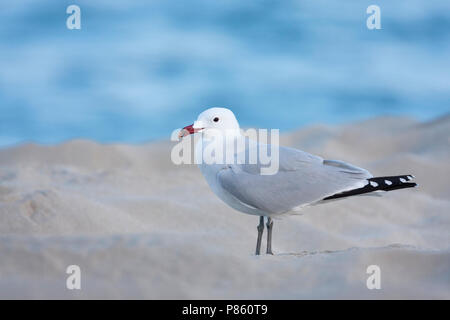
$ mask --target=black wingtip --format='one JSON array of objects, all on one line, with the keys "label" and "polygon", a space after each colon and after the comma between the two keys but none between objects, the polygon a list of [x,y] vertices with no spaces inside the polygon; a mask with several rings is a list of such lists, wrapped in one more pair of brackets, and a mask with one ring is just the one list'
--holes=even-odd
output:
[{"label": "black wingtip", "polygon": [[414,179],[414,175],[401,175],[397,176],[392,176],[376,177],[367,179],[369,183],[364,187],[351,190],[343,192],[324,198],[323,200],[328,200],[357,195],[359,195],[376,191],[391,191],[400,189],[417,187],[419,185],[414,182],[408,182]]}]

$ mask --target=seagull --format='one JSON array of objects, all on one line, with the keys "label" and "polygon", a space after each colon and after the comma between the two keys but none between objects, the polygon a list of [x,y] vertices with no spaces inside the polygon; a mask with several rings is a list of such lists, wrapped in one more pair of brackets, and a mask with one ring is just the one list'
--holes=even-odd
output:
[{"label": "seagull", "polygon": [[235,160],[243,152],[247,154],[253,150],[259,150],[263,147],[267,149],[272,146],[268,144],[264,145],[243,135],[238,122],[233,112],[226,108],[210,108],[200,113],[194,124],[184,127],[179,133],[179,139],[197,133],[202,133],[195,146],[195,156],[200,170],[213,192],[230,207],[242,213],[259,216],[258,232],[255,255],[260,255],[264,224],[266,218],[267,236],[266,254],[272,254],[272,239],[273,217],[285,214],[297,212],[307,206],[325,203],[338,199],[359,195],[363,195],[377,191],[389,191],[406,188],[417,187],[416,183],[410,182],[415,176],[405,175],[375,177],[367,170],[339,160],[326,160],[320,157],[293,148],[278,146],[278,171],[273,174],[261,174],[262,164],[260,160],[255,163],[241,163],[234,161],[227,163],[209,163],[205,161],[200,161],[216,136],[212,132],[221,134],[227,144],[231,141],[231,145],[244,145],[243,150],[232,149],[233,156],[229,159]]}]

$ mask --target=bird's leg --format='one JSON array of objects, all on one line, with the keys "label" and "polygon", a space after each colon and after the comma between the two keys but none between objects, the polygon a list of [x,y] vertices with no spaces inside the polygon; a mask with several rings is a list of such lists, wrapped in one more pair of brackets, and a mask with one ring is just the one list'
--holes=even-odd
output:
[{"label": "bird's leg", "polygon": [[259,255],[260,253],[261,243],[264,227],[264,216],[260,216],[260,222],[258,226],[257,225],[258,234],[256,247],[256,251],[255,255]]},{"label": "bird's leg", "polygon": [[266,252],[267,254],[271,254],[273,255],[271,243],[272,241],[272,234],[273,222],[271,218],[269,216],[266,224],[267,230],[267,248]]}]

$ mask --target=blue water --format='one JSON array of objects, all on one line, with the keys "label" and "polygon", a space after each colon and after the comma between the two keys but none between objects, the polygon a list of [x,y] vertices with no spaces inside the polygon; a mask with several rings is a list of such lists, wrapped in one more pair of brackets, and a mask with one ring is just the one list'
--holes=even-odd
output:
[{"label": "blue water", "polygon": [[[209,106],[229,106],[237,115],[242,127],[280,128],[285,131],[315,123],[335,124],[388,114],[401,114],[425,120],[450,112],[450,1],[446,0],[347,0],[246,1],[238,0],[141,1],[109,0],[95,1],[19,0],[0,3],[0,147],[28,141],[54,143],[73,138],[88,138],[103,142],[136,142],[168,138],[173,129],[192,123],[198,113]],[[81,7],[82,30],[66,29],[66,7],[74,3]],[[368,30],[366,26],[366,9],[372,3],[381,7],[381,30]]]}]

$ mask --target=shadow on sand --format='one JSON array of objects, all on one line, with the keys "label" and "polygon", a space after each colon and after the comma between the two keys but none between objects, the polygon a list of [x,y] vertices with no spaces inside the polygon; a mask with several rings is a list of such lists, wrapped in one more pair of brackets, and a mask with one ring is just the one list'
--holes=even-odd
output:
[{"label": "shadow on sand", "polygon": [[319,255],[339,253],[352,252],[364,250],[372,250],[395,249],[417,249],[415,246],[403,244],[392,244],[382,247],[351,247],[346,249],[338,250],[334,250],[312,251],[293,252],[281,253],[275,253],[274,256],[289,256],[302,257],[315,255]]}]

